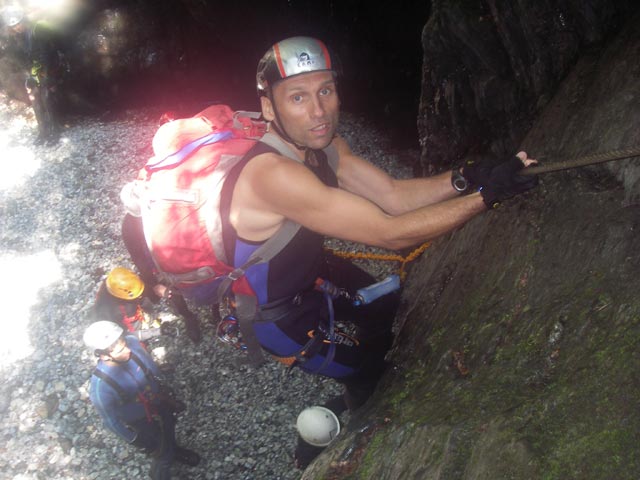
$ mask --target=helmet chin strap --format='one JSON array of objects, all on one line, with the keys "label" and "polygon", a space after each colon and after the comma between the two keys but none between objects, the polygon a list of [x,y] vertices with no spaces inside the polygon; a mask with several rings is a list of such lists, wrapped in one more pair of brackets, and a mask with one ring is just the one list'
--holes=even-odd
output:
[{"label": "helmet chin strap", "polygon": [[299,150],[304,152],[304,163],[306,164],[315,165],[316,163],[314,149],[297,144],[277,123],[271,121],[271,127],[281,138],[294,146]]},{"label": "helmet chin strap", "polygon": [[275,121],[271,121],[271,127],[281,138],[294,146],[299,150],[304,152],[304,162],[309,163],[313,161],[312,158],[315,154],[314,153],[314,149],[304,146],[300,145],[294,141],[284,128],[274,101],[272,96],[268,95],[271,102],[275,118]]},{"label": "helmet chin strap", "polygon": [[271,122],[271,127],[282,139],[291,144],[301,151],[307,151],[308,147],[303,146],[296,143],[286,132],[279,124],[280,122],[276,114],[277,124],[275,120]]}]

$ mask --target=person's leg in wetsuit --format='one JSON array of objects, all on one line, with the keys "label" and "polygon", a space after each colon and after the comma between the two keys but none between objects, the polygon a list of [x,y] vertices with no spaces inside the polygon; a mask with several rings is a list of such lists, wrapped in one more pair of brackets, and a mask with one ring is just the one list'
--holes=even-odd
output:
[{"label": "person's leg in wetsuit", "polygon": [[[334,301],[336,321],[351,322],[357,327],[356,338],[361,342],[363,362],[357,372],[347,377],[338,380],[345,385],[345,399],[349,408],[353,410],[363,405],[373,392],[378,381],[387,367],[385,356],[393,342],[392,325],[399,305],[400,295],[396,292],[382,296],[368,305],[355,306],[348,300],[344,298],[339,298]],[[359,289],[375,283],[376,279],[347,260],[331,255],[327,255],[324,276],[335,285],[353,294]]]},{"label": "person's leg in wetsuit", "polygon": [[[344,298],[333,299],[334,323],[350,322],[356,326],[356,333],[353,337],[336,328],[333,350],[329,341],[329,306],[327,298],[318,291],[302,292],[294,301],[273,307],[263,306],[261,313],[263,322],[256,323],[254,327],[259,340],[265,349],[278,357],[288,357],[302,350],[306,350],[306,358],[298,359],[298,367],[307,372],[332,377],[345,386],[345,394],[326,403],[327,407],[339,415],[348,408],[354,410],[363,405],[373,392],[386,367],[385,356],[393,341],[392,324],[399,302],[399,295],[395,293],[383,296],[368,305],[356,306]],[[321,277],[352,293],[358,289],[376,283],[374,278],[348,261],[330,255]],[[311,446],[299,438],[295,454],[297,467],[303,468],[324,449]],[[310,338],[318,340],[310,344]]]}]

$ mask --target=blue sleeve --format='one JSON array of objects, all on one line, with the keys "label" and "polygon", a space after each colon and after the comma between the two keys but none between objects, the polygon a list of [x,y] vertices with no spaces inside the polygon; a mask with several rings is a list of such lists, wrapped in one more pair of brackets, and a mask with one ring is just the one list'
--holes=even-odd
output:
[{"label": "blue sleeve", "polygon": [[137,433],[126,425],[119,414],[119,410],[121,409],[120,396],[113,388],[101,379],[93,375],[91,381],[90,400],[102,418],[105,426],[107,428],[130,444],[136,438]]}]

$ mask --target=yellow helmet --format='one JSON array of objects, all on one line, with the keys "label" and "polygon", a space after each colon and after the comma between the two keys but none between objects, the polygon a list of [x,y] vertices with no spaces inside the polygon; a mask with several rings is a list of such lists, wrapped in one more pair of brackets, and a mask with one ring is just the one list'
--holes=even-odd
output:
[{"label": "yellow helmet", "polygon": [[117,267],[112,270],[107,277],[106,282],[106,288],[110,294],[117,298],[125,300],[132,300],[141,296],[144,290],[144,283],[137,274],[130,270],[122,267]]}]

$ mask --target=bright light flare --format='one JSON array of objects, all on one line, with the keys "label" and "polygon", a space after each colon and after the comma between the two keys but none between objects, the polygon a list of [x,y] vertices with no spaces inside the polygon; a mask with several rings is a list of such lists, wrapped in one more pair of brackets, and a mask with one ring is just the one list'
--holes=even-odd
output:
[{"label": "bright light flare", "polygon": [[11,145],[11,139],[20,136],[19,131],[25,128],[26,121],[19,117],[11,119],[5,129],[0,130],[0,151],[4,152],[3,157],[3,161],[7,166],[2,176],[0,176],[0,191],[7,190],[21,185],[29,178],[34,175],[41,165],[40,159],[36,158],[33,150],[25,146],[19,146]]},{"label": "bright light flare", "polygon": [[52,13],[60,13],[74,9],[77,7],[77,0],[28,0],[28,8],[33,10],[44,11]]},{"label": "bright light flare", "polygon": [[72,20],[81,8],[81,4],[82,0],[29,0],[28,3],[27,9],[30,13],[30,16],[34,16],[35,18],[44,17],[60,27],[64,26],[66,22]]},{"label": "bright light flare", "polygon": [[42,300],[39,296],[40,290],[61,279],[62,273],[61,266],[53,251],[48,250],[39,253],[26,255],[8,254],[0,254],[0,301],[3,306],[3,313],[0,317],[0,367],[4,367],[25,358],[33,353],[34,349],[29,335],[37,335],[38,331],[33,331],[32,314],[32,307]]},{"label": "bright light flare", "polygon": [[161,346],[162,347],[157,347],[152,350],[153,355],[158,362],[163,364],[167,353],[166,348]]}]

